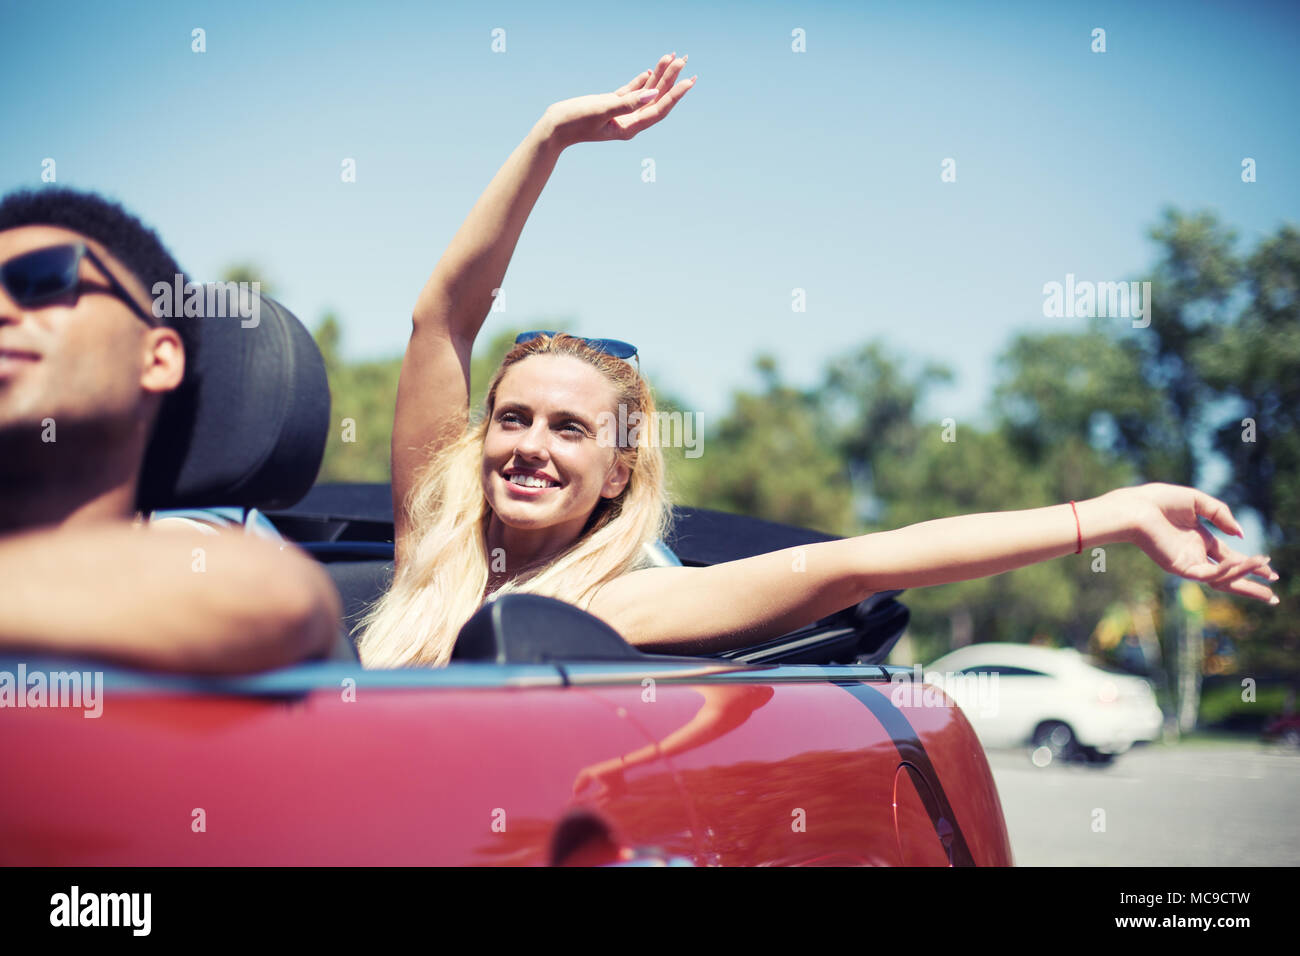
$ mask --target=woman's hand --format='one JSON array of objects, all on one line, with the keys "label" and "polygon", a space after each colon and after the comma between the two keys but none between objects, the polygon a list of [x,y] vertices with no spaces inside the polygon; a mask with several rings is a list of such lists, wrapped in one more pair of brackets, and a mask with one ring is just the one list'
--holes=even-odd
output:
[{"label": "woman's hand", "polygon": [[1119,489],[1108,494],[1129,517],[1130,539],[1164,570],[1206,584],[1218,590],[1274,603],[1278,601],[1269,587],[1248,578],[1254,575],[1270,582],[1280,578],[1268,565],[1270,558],[1261,555],[1247,556],[1227,546],[1201,523],[1202,516],[1224,533],[1242,537],[1242,530],[1225,503],[1195,489],[1163,483],[1151,483],[1131,488]]},{"label": "woman's hand", "polygon": [[594,799],[601,800],[624,794],[627,789],[623,762],[616,757],[581,769],[573,785],[573,793],[576,797],[589,787],[596,785]]},{"label": "woman's hand", "polygon": [[627,140],[663,119],[694,84],[696,77],[674,84],[685,64],[686,56],[679,59],[670,54],[662,57],[654,69],[644,71],[614,92],[577,97],[556,103],[547,108],[543,117],[553,131],[554,142],[563,148],[578,142],[592,142],[608,140]]}]

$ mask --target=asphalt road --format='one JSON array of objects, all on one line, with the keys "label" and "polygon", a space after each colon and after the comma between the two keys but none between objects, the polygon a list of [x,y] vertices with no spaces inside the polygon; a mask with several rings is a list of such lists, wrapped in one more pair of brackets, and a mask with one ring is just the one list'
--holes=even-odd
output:
[{"label": "asphalt road", "polygon": [[1024,750],[987,752],[1003,807],[1017,866],[1300,866],[1300,751],[1257,744],[1191,743],[1170,746],[1151,745],[1134,749],[1104,768],[1059,764],[1040,769],[1032,766]]}]

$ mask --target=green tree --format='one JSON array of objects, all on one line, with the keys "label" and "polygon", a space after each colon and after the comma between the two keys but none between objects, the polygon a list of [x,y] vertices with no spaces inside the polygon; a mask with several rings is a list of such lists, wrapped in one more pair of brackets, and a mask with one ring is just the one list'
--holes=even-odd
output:
[{"label": "green tree", "polygon": [[[1019,453],[1049,472],[1072,480],[1061,489],[1073,498],[1090,491],[1072,471],[1051,463],[1056,451],[1071,440],[1086,440],[1107,466],[1100,478],[1122,484],[1157,479],[1203,486],[1212,447],[1231,467],[1223,488],[1209,487],[1237,510],[1252,509],[1262,521],[1275,567],[1295,565],[1300,529],[1294,508],[1300,493],[1300,329],[1296,292],[1300,284],[1300,236],[1286,225],[1243,262],[1234,251],[1236,236],[1209,213],[1186,215],[1168,208],[1150,234],[1161,246],[1151,276],[1151,324],[1145,328],[1096,319],[1085,335],[1020,336],[1009,349],[994,406]],[[1272,608],[1238,598],[1213,598],[1208,618],[1231,630],[1239,666],[1245,673],[1300,671],[1300,633],[1284,605]],[[1194,714],[1202,661],[1199,619],[1193,624],[1163,575],[1145,583],[1163,605],[1163,659],[1169,663],[1169,683],[1190,698],[1176,701],[1180,714]],[[1300,597],[1296,583],[1284,577],[1276,588],[1285,601]],[[1153,569],[1139,567],[1130,572],[1149,580]]]},{"label": "green tree", "polygon": [[336,315],[327,314],[313,333],[325,361],[331,392],[331,424],[318,482],[387,482],[390,478],[390,449],[397,385],[401,367],[401,358],[360,361],[346,361],[341,355],[341,330]]},{"label": "green tree", "polygon": [[894,503],[908,500],[911,490],[906,482],[910,477],[897,465],[908,460],[922,440],[922,424],[917,418],[919,407],[930,387],[952,381],[952,371],[944,365],[927,364],[914,374],[909,372],[903,359],[878,342],[868,343],[827,364],[817,398],[818,410],[829,431],[835,452],[846,464],[858,499],[858,516],[864,528],[897,522],[889,513]]},{"label": "green tree", "polygon": [[706,428],[702,455],[692,459],[676,453],[668,458],[680,503],[753,516],[839,534],[853,533],[853,493],[847,468],[835,448],[816,391],[799,390],[783,383],[774,357],[761,355],[755,362],[764,387],[757,394],[741,390],[733,394],[731,408],[715,428]]},{"label": "green tree", "polygon": [[1294,615],[1300,604],[1300,584],[1294,571],[1300,564],[1300,231],[1286,225],[1274,236],[1262,241],[1242,268],[1246,305],[1232,321],[1224,322],[1192,352],[1192,362],[1221,412],[1212,425],[1214,447],[1231,465],[1230,475],[1221,493],[1233,506],[1253,509],[1263,526],[1269,554],[1282,577],[1274,588],[1283,603],[1273,608],[1250,602],[1244,609],[1245,621],[1237,640],[1239,663],[1244,672],[1269,671],[1300,675],[1300,628]]}]

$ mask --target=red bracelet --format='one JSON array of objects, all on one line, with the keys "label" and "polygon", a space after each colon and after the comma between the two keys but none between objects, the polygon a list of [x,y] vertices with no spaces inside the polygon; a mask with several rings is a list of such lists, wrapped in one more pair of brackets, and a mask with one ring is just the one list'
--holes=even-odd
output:
[{"label": "red bracelet", "polygon": [[1070,503],[1076,520],[1077,538],[1077,542],[1076,555],[1082,552],[1082,539],[1081,526],[1077,512],[1077,508],[1073,499]]}]

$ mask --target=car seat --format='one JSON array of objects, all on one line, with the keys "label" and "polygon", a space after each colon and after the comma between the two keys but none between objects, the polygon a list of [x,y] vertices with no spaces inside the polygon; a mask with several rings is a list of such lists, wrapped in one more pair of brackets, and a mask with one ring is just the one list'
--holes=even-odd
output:
[{"label": "car seat", "polygon": [[[135,504],[152,521],[182,522],[205,531],[234,527],[290,545],[263,515],[266,510],[293,506],[314,485],[323,457],[330,421],[330,395],[323,357],[310,333],[288,309],[269,296],[261,295],[256,326],[246,326],[239,316],[187,318],[194,323],[183,384],[165,398],[146,452]],[[330,656],[356,659],[350,641],[340,640]]]}]

